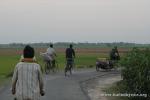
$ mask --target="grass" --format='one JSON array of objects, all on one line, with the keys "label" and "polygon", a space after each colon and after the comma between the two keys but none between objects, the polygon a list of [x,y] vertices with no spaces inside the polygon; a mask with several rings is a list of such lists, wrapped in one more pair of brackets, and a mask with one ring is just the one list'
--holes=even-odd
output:
[{"label": "grass", "polygon": [[94,53],[84,53],[80,54],[77,54],[77,56],[75,60],[77,67],[84,66],[88,66],[86,67],[91,66],[95,66],[96,59],[100,57],[106,57],[108,56],[104,54]]},{"label": "grass", "polygon": [[[9,76],[13,71],[15,66],[19,61],[20,57],[19,53],[18,55],[14,54],[8,55],[8,54],[6,55],[4,54],[0,56],[0,62],[1,60],[0,65],[1,65],[0,70],[0,76],[4,77]],[[95,66],[95,62],[98,57],[104,57],[108,56],[106,54],[90,53],[78,53],[76,54],[75,63],[76,67],[78,68],[82,66],[93,66],[93,67]],[[57,57],[56,59],[59,67],[59,69],[64,69],[66,62],[65,58],[65,54],[63,53],[59,53],[58,52]],[[36,54],[36,57],[38,62],[42,67],[44,66],[44,62],[42,60],[41,56],[38,54]]]},{"label": "grass", "polygon": [[1,65],[0,70],[0,76],[6,76],[10,74],[13,70],[15,65],[16,65],[19,60],[19,56],[14,55],[12,56],[0,56],[0,62],[1,60],[0,65]]}]

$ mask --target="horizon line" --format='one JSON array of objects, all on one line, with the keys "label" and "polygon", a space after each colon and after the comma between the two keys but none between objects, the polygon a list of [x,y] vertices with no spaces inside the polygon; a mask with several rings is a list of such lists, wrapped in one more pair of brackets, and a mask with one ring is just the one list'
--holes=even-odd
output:
[{"label": "horizon line", "polygon": [[146,45],[150,44],[150,43],[143,43],[129,42],[90,42],[87,41],[83,42],[25,42],[27,43],[23,42],[18,42],[4,43],[0,43],[0,45],[4,45],[15,44],[35,44],[44,43],[42,44],[46,43],[44,44],[50,43],[54,44],[61,43],[71,43],[76,44],[83,43],[87,44],[85,43],[89,44],[87,43],[91,44],[94,43],[95,44],[102,43],[107,44],[108,43],[112,44],[115,43],[119,43],[132,44],[142,44],[140,45],[148,44]]}]

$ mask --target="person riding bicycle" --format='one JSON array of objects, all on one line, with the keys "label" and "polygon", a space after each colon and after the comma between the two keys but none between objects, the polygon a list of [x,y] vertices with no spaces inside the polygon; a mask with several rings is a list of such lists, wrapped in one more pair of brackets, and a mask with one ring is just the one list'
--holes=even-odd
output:
[{"label": "person riding bicycle", "polygon": [[56,52],[54,48],[53,49],[53,44],[50,44],[50,47],[47,49],[46,54],[49,54],[47,55],[51,58],[50,61],[51,62],[53,67],[55,66],[56,60],[57,59],[55,59],[57,55],[56,56]]},{"label": "person riding bicycle", "polygon": [[66,51],[66,57],[67,65],[66,63],[65,74],[69,68],[70,72],[71,74],[71,68],[73,67],[75,55],[75,50],[74,52],[73,46],[74,45],[70,44],[70,48],[67,48]]}]

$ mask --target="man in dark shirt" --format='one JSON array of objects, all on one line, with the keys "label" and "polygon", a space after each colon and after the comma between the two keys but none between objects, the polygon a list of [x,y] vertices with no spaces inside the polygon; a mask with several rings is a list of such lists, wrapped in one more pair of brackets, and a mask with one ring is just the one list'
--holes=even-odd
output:
[{"label": "man in dark shirt", "polygon": [[65,70],[65,76],[66,74],[66,73],[69,69],[70,73],[71,74],[72,74],[71,70],[73,66],[74,62],[75,54],[75,50],[74,52],[73,46],[74,45],[70,44],[70,48],[67,48],[66,51],[66,60],[67,62]]},{"label": "man in dark shirt", "polygon": [[110,53],[110,59],[113,60],[117,60],[115,61],[120,60],[120,56],[118,51],[117,46],[115,46]]},{"label": "man in dark shirt", "polygon": [[75,58],[75,52],[73,48],[73,46],[74,45],[70,44],[70,48],[67,48],[66,51],[66,58],[69,59],[67,58],[71,59]]}]

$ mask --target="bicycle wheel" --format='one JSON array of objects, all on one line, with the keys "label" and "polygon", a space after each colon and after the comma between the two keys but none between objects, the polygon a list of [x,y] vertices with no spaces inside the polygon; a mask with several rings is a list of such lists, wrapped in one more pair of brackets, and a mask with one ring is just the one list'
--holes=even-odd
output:
[{"label": "bicycle wheel", "polygon": [[45,73],[48,74],[50,73],[50,65],[47,61],[45,64]]},{"label": "bicycle wheel", "polygon": [[66,66],[64,70],[65,74],[66,77],[67,73],[67,72],[69,68],[69,66],[66,62]]},{"label": "bicycle wheel", "polygon": [[70,73],[71,76],[72,74],[72,64],[67,64],[65,68],[65,75],[66,77],[68,70]]},{"label": "bicycle wheel", "polygon": [[73,65],[71,63],[68,70],[70,73],[71,76],[72,74]]},{"label": "bicycle wheel", "polygon": [[59,72],[57,71],[59,70],[57,61],[56,60],[54,68],[55,72]]}]

